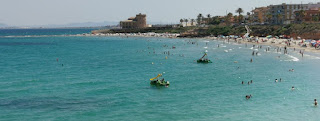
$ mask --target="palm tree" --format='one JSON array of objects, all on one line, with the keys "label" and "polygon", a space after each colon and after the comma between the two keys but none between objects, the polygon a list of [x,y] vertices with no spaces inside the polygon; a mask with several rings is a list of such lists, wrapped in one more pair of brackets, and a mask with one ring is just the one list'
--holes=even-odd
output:
[{"label": "palm tree", "polygon": [[197,17],[197,22],[199,26],[202,22],[202,19],[203,17],[201,13],[199,13]]},{"label": "palm tree", "polygon": [[188,19],[183,20],[185,21],[187,27],[188,25]]},{"label": "palm tree", "polygon": [[183,25],[184,20],[182,19],[180,19],[180,24]]},{"label": "palm tree", "polygon": [[194,26],[195,19],[191,19],[191,26]]},{"label": "palm tree", "polygon": [[237,12],[240,16],[242,12],[243,14],[243,9],[241,8],[239,8],[236,10],[236,14]]},{"label": "palm tree", "polygon": [[[238,16],[239,18],[242,12],[243,14],[243,9],[241,8],[239,8],[235,11],[240,15]],[[240,20],[242,19],[238,18],[240,24]]]},{"label": "palm tree", "polygon": [[252,17],[251,18],[251,14],[252,13],[248,12],[247,13],[248,19],[247,17],[248,23],[251,23]]},{"label": "palm tree", "polygon": [[209,13],[207,16],[207,23],[208,25],[211,21],[211,15]]}]

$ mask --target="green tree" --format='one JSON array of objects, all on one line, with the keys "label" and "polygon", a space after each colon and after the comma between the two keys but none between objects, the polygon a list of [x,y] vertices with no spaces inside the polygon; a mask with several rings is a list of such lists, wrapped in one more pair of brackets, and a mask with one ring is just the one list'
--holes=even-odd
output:
[{"label": "green tree", "polygon": [[234,22],[238,22],[239,20],[238,16],[236,15],[232,18],[234,18]]},{"label": "green tree", "polygon": [[313,16],[312,19],[314,22],[318,22],[319,20],[319,16]]},{"label": "green tree", "polygon": [[303,22],[303,18],[306,16],[306,12],[303,10],[299,10],[296,14],[297,18],[295,19],[299,19],[297,21],[298,23],[302,23]]},{"label": "green tree", "polygon": [[243,14],[243,9],[241,8],[239,8],[236,10],[236,14],[237,12],[240,16],[242,12]]},{"label": "green tree", "polygon": [[228,13],[226,17],[225,21],[227,25],[230,25],[232,17],[233,17],[233,14],[232,13]]},{"label": "green tree", "polygon": [[197,17],[197,22],[199,26],[200,24],[201,26],[202,22],[203,17],[201,13],[199,13]]},{"label": "green tree", "polygon": [[243,15],[239,15],[238,18],[239,24],[241,24],[243,22],[244,18],[244,16]]},{"label": "green tree", "polygon": [[278,24],[282,24],[283,16],[282,14],[277,14],[277,22]]},{"label": "green tree", "polygon": [[185,19],[184,21],[186,24],[187,27],[188,25],[188,19]]},{"label": "green tree", "polygon": [[191,26],[194,26],[195,19],[191,19]]},{"label": "green tree", "polygon": [[180,24],[183,25],[184,20],[182,19],[180,19]]},{"label": "green tree", "polygon": [[[268,22],[271,23],[272,15],[273,14],[267,14],[266,17]],[[258,21],[263,21],[261,19],[263,18],[259,18],[260,20]]]},{"label": "green tree", "polygon": [[243,13],[243,9],[242,8],[238,8],[236,11],[237,14],[238,12],[239,16],[238,15],[239,19],[238,17],[239,22],[239,24],[241,19],[240,18],[241,13]]},{"label": "green tree", "polygon": [[248,15],[247,19],[248,23],[251,23],[252,21],[252,17],[250,12],[247,12],[247,17]]},{"label": "green tree", "polygon": [[209,14],[207,14],[207,23],[208,25],[211,21],[211,15]]}]

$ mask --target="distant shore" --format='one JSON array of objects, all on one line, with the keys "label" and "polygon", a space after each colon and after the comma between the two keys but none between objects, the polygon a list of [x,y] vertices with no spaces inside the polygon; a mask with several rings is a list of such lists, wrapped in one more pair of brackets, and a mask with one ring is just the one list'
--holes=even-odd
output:
[{"label": "distant shore", "polygon": [[[243,38],[232,38],[214,37],[198,37],[193,39],[205,39],[214,40],[227,41],[240,43],[244,44],[244,43],[257,45],[276,46],[282,48],[286,47],[297,50],[302,51],[302,53],[306,51],[307,52],[320,53],[320,51],[317,47],[317,49],[314,47],[310,47],[310,43],[304,41],[304,39],[300,39],[296,40],[292,39],[279,39],[275,38],[259,37],[254,39],[256,40],[250,41],[249,39]],[[95,34],[90,34],[86,36],[112,36],[131,37],[156,37],[175,38],[179,38],[179,35],[181,34],[165,33],[112,33],[106,34],[99,33]],[[306,43],[307,47],[305,47],[299,46]],[[303,40],[303,43],[300,42],[302,42]]]}]

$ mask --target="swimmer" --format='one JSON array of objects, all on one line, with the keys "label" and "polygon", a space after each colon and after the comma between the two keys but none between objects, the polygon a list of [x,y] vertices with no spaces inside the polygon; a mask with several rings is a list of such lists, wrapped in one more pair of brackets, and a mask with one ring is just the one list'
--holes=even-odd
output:
[{"label": "swimmer", "polygon": [[246,99],[250,99],[252,97],[251,94],[250,95],[246,95]]},{"label": "swimmer", "polygon": [[318,100],[314,99],[314,105],[317,106],[317,101]]}]

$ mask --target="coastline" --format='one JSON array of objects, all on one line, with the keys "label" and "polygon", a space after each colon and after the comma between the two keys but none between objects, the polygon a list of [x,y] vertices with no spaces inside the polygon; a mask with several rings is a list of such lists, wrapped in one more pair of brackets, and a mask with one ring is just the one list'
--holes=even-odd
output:
[{"label": "coastline", "polygon": [[[291,49],[302,50],[302,52],[309,52],[313,53],[320,54],[320,50],[313,48],[315,47],[310,47],[310,43],[305,42],[304,44],[307,44],[307,47],[301,47],[298,43],[304,40],[304,39],[295,40],[291,39],[278,39],[274,38],[260,37],[254,39],[256,40],[252,41],[251,41],[247,39],[239,38],[235,38],[215,37],[210,37],[206,36],[208,37],[201,37],[191,38],[185,37],[182,38],[190,39],[206,39],[211,40],[226,41],[233,42],[241,44],[266,45],[264,46],[275,46],[281,48],[282,48],[286,47]],[[98,33],[93,34],[89,33],[84,33],[82,34],[78,34],[72,35],[74,34],[62,35],[33,35],[13,36],[0,36],[0,38],[3,37],[152,37],[171,38],[181,38],[183,37],[178,37],[180,36],[180,34],[170,33],[106,33],[108,34]],[[286,42],[290,42],[290,46],[287,45]]]},{"label": "coastline", "polygon": [[[294,49],[303,53],[305,52],[309,52],[313,53],[320,54],[320,52],[319,50],[314,48],[315,47],[310,47],[310,43],[303,43],[309,45],[306,47],[301,47],[301,46],[297,44],[305,39],[296,40],[290,39],[280,39],[263,37],[259,37],[255,40],[257,41],[250,41],[245,39],[239,38],[231,38],[213,37],[198,37],[193,39],[205,39],[223,41],[227,41],[234,42],[241,44],[251,44],[256,45],[275,46],[281,48],[288,47],[286,48]],[[165,33],[129,33],[131,34],[125,33],[112,33],[106,34],[98,33],[96,34],[89,34],[86,36],[111,36],[130,37],[155,37],[174,38],[179,38],[181,37],[177,37],[181,34]],[[290,43],[290,46],[286,44],[286,42]],[[186,37],[188,38],[186,39],[192,39],[190,38]]]}]

